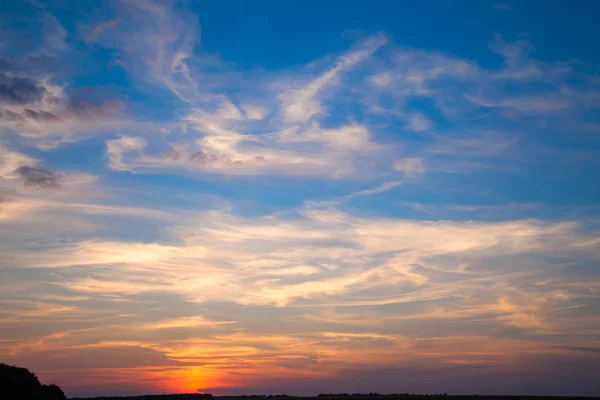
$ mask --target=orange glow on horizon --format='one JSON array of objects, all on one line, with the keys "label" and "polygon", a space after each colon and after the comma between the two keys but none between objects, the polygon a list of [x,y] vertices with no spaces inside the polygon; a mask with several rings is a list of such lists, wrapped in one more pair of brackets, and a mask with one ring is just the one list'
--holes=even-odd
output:
[{"label": "orange glow on horizon", "polygon": [[165,384],[172,393],[202,393],[207,392],[207,389],[217,387],[227,386],[221,376],[215,370],[202,366],[194,366],[173,370],[160,372],[153,374],[165,380]]}]

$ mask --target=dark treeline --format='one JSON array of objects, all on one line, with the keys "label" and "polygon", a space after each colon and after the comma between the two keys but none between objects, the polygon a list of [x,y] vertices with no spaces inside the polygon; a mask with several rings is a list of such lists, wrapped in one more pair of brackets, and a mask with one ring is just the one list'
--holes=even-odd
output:
[{"label": "dark treeline", "polygon": [[[321,398],[353,397],[402,397],[433,396],[438,397],[447,396],[446,392],[445,394],[422,395],[406,393],[384,394],[375,393],[371,392],[372,393],[354,393],[350,394],[346,393],[322,393],[317,395],[316,397]],[[252,399],[284,398],[307,398],[303,396],[296,396],[284,394],[273,394],[271,395],[249,395],[227,396],[220,396],[223,397],[231,398]]]},{"label": "dark treeline", "polygon": [[298,400],[342,400],[349,397],[355,398],[359,397],[363,400],[379,399],[394,400],[409,400],[407,399],[422,400],[426,399],[431,400],[596,400],[600,400],[600,397],[564,396],[530,396],[508,395],[479,395],[475,394],[469,395],[450,395],[446,393],[440,394],[426,394],[404,393],[383,394],[375,393],[356,393],[352,394],[342,393],[323,393],[313,397],[308,396],[272,395],[243,395],[221,396],[215,396],[214,400],[231,400],[242,399],[246,400],[255,399],[263,399],[288,398]]},{"label": "dark treeline", "polygon": [[422,395],[407,393],[384,394],[376,393],[370,392],[372,393],[354,393],[350,394],[346,393],[342,393],[336,394],[337,393],[325,394],[320,394],[316,397],[404,397],[425,396],[429,396],[438,397],[447,396],[447,393],[439,394],[426,395]]},{"label": "dark treeline", "polygon": [[40,383],[36,375],[27,369],[8,365],[0,362],[0,398],[14,400],[66,400],[66,397],[60,387],[54,384],[45,385]]},{"label": "dark treeline", "polygon": [[248,395],[226,396],[219,396],[217,397],[230,398],[251,399],[255,399],[276,398],[295,398],[298,396],[292,396],[285,394],[273,394],[271,395]]},{"label": "dark treeline", "polygon": [[191,393],[189,394],[174,394],[152,395],[148,395],[113,397],[104,397],[82,398],[71,398],[70,400],[133,400],[189,400],[206,399],[214,397],[210,394],[196,393]]}]

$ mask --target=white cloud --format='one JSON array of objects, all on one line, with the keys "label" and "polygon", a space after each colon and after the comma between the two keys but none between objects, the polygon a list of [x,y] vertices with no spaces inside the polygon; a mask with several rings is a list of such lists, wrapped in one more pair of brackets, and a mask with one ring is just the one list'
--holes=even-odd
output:
[{"label": "white cloud", "polygon": [[296,129],[289,129],[277,135],[277,141],[285,143],[321,143],[325,145],[332,151],[367,151],[380,149],[380,146],[370,141],[370,134],[368,130],[365,126],[354,124],[345,126],[335,129],[327,129],[321,128],[316,122],[313,126],[305,130]]},{"label": "white cloud", "polygon": [[386,72],[382,72],[374,75],[369,78],[370,82],[375,85],[381,87],[385,87],[391,84],[392,82],[392,78],[390,73]]},{"label": "white cloud", "polygon": [[338,198],[333,200],[319,201],[305,200],[305,205],[309,207],[331,207],[339,205],[350,200],[355,197],[360,196],[370,196],[379,194],[390,190],[402,185],[403,181],[391,181],[383,184],[374,188],[361,190]]},{"label": "white cloud", "polygon": [[412,96],[431,96],[434,92],[435,85],[442,80],[474,81],[482,75],[482,71],[476,63],[455,58],[438,53],[418,50],[405,49],[396,51],[393,61],[393,67],[372,75],[369,81],[385,92],[390,92],[399,97]]},{"label": "white cloud", "polygon": [[309,120],[324,113],[324,110],[318,98],[319,93],[337,80],[338,75],[351,68],[355,65],[371,56],[375,51],[386,43],[386,39],[382,35],[366,41],[356,49],[352,50],[338,58],[335,67],[329,70],[304,86],[290,88],[280,95],[284,120],[289,123],[301,123]]},{"label": "white cloud", "polygon": [[20,167],[25,166],[35,166],[39,161],[25,154],[12,150],[10,150],[0,144],[0,177],[4,179],[17,178],[18,176],[15,171]]},{"label": "white cloud", "polygon": [[171,144],[169,149],[158,155],[143,154],[139,151],[146,147],[145,139],[128,137],[106,142],[110,167],[119,170],[138,170],[144,168],[182,168],[204,172],[234,175],[296,175],[334,177],[346,176],[351,173],[360,173],[358,165],[385,155],[385,150],[371,140],[370,133],[365,126],[354,124],[327,129],[322,127],[316,122],[309,126],[292,126],[278,132],[258,134],[248,134],[244,131],[252,127],[253,117],[243,114],[238,107],[222,96],[216,110],[212,112],[197,108],[184,118],[188,129],[197,135],[194,140]]},{"label": "white cloud", "polygon": [[245,104],[241,106],[241,107],[247,119],[252,120],[260,120],[264,119],[268,112],[268,111],[265,107],[255,106],[249,104]]},{"label": "white cloud", "polygon": [[[143,80],[166,88],[183,101],[194,102],[200,99],[204,95],[198,89],[188,63],[193,54],[197,39],[199,35],[199,28],[196,16],[165,3],[145,0],[123,2],[119,3],[119,11],[122,19],[129,23],[115,23],[101,30],[103,34],[92,36],[95,44],[119,50],[119,62],[130,73]],[[103,25],[99,24],[94,29]]]},{"label": "white cloud", "polygon": [[430,130],[433,125],[432,121],[426,117],[422,114],[417,113],[409,116],[408,121],[409,128],[414,131],[419,132]]},{"label": "white cloud", "polygon": [[[391,47],[383,35],[364,40],[337,58],[324,58],[307,67],[270,75],[267,71],[236,78],[231,96],[222,85],[204,85],[201,91],[195,84],[213,78],[193,69],[205,55],[192,53],[197,22],[182,9],[170,9],[162,15],[163,5],[141,2],[139,6],[131,6],[126,11],[149,16],[141,31],[152,31],[153,44],[144,44],[148,39],[133,35],[130,55],[154,60],[142,71],[131,71],[166,87],[188,102],[180,110],[183,117],[162,129],[169,134],[149,136],[140,129],[127,129],[127,135],[145,140],[148,146],[115,148],[107,155],[111,169],[136,171],[182,170],[231,176],[274,175],[314,176],[332,178],[364,177],[394,170],[410,174],[423,173],[424,165],[435,166],[434,154],[458,154],[459,150],[452,148],[447,128],[434,130],[432,107],[446,119],[463,124],[472,117],[494,123],[506,117],[506,110],[523,115],[559,112],[582,102],[563,88],[561,94],[550,87],[547,93],[507,96],[503,94],[505,81],[510,80],[516,85],[538,80],[553,84],[560,81],[569,68],[536,60],[530,57],[532,48],[525,40],[507,43],[498,35],[489,48],[503,57],[506,65],[496,70],[482,68],[476,62],[436,52]],[[404,121],[408,130],[427,133],[426,149],[415,148],[415,155],[391,168],[406,138],[400,137],[387,143],[379,142],[398,121]],[[110,26],[97,37],[98,44],[117,47],[123,44],[120,36],[132,34],[125,24],[110,22]],[[406,105],[412,97],[427,97],[431,102],[417,110]],[[457,172],[455,167],[430,168],[438,172]],[[473,151],[462,151],[461,158],[478,157]],[[327,108],[337,111],[332,120]],[[322,65],[334,64],[323,72]],[[358,112],[352,111],[356,105],[362,107]],[[392,95],[394,103],[390,105],[388,95]],[[377,51],[385,45],[388,52]],[[242,88],[251,87],[252,91],[238,90]],[[482,108],[490,109],[484,115]]]},{"label": "white cloud", "polygon": [[426,152],[436,155],[446,155],[458,157],[464,160],[466,158],[481,158],[498,157],[510,149],[520,140],[518,135],[492,131],[484,131],[476,134],[468,133],[463,133],[459,136],[444,135],[437,138],[435,142],[426,147]]},{"label": "white cloud", "polygon": [[119,139],[108,140],[106,144],[108,160],[109,166],[113,169],[123,171],[132,171],[132,167],[128,165],[124,160],[125,153],[141,151],[146,147],[147,143],[143,138],[139,137],[124,136]]},{"label": "white cloud", "polygon": [[[330,210],[308,209],[299,218],[287,219],[272,216],[245,218],[218,211],[187,214],[171,230],[179,244],[83,241],[69,245],[57,243],[41,252],[14,249],[5,255],[5,263],[27,267],[66,268],[87,266],[89,272],[85,278],[76,276],[61,283],[68,289],[89,293],[133,294],[154,291],[184,295],[190,301],[229,301],[247,305],[262,304],[291,305],[301,300],[314,304],[328,303],[353,304],[354,299],[370,304],[386,304],[420,298],[452,298],[463,293],[485,293],[490,296],[489,311],[496,310],[499,298],[518,289],[511,286],[510,273],[518,274],[521,279],[542,273],[544,263],[532,262],[537,254],[593,253],[594,243],[589,237],[578,232],[578,225],[571,223],[545,223],[533,220],[497,222],[479,222],[421,221],[393,218],[365,218]],[[516,263],[508,270],[496,266],[497,258],[530,260]],[[372,195],[396,186],[395,182],[381,187],[360,192],[354,195]],[[405,295],[398,295],[397,288],[403,288]],[[546,268],[544,274],[553,274],[552,269]],[[544,317],[532,309],[538,319]],[[503,315],[512,311],[504,307]],[[511,304],[517,299],[511,295]],[[182,235],[191,231],[195,235]]]},{"label": "white cloud", "polygon": [[406,158],[402,159],[394,160],[394,170],[402,172],[407,175],[411,175],[421,173],[425,171],[424,163],[422,158]]},{"label": "white cloud", "polygon": [[529,55],[536,50],[531,43],[525,40],[518,40],[508,44],[500,34],[496,34],[489,45],[490,50],[502,56],[506,65],[501,70],[490,72],[490,78],[495,79],[528,82],[540,81],[557,84],[565,78],[572,70],[573,64],[561,62],[555,63],[549,63],[534,59]]},{"label": "white cloud", "polygon": [[571,105],[570,99],[564,97],[560,98],[554,95],[548,96],[529,96],[494,99],[490,99],[479,96],[466,94],[465,97],[470,101],[481,106],[491,108],[506,108],[528,113],[550,113],[562,111]]}]

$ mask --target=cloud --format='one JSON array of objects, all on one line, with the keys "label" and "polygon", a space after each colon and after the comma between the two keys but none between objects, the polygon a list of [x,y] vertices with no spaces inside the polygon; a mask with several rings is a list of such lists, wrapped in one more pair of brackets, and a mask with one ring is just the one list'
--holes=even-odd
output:
[{"label": "cloud", "polygon": [[411,175],[419,173],[423,173],[425,170],[424,164],[422,158],[406,158],[402,159],[394,160],[394,170],[402,172],[407,175]]},{"label": "cloud", "polygon": [[495,34],[493,40],[489,46],[492,51],[502,56],[508,65],[512,65],[526,58],[530,52],[534,50],[533,46],[527,40],[518,40],[512,43],[506,43],[501,34]]},{"label": "cloud", "polygon": [[356,192],[351,195],[355,196],[368,196],[378,194],[392,189],[402,184],[402,182],[400,181],[394,181],[390,182],[387,182],[380,186],[372,189],[367,189]]},{"label": "cloud", "polygon": [[131,171],[130,167],[124,163],[123,157],[126,152],[143,150],[147,143],[143,138],[125,136],[118,139],[109,140],[106,144],[109,166],[113,169],[123,171]]},{"label": "cloud", "polygon": [[557,84],[572,72],[573,68],[572,63],[566,63],[562,62],[554,63],[547,63],[530,57],[530,53],[534,52],[535,48],[531,43],[526,40],[518,40],[508,44],[500,34],[496,34],[493,39],[489,44],[490,50],[502,56],[506,65],[503,69],[491,73],[489,78],[494,79],[513,81],[520,81],[524,83],[537,81]]},{"label": "cloud", "polygon": [[46,91],[44,87],[39,82],[29,78],[8,75],[0,72],[0,104],[3,103],[10,105],[21,105],[42,100],[43,96]]},{"label": "cloud", "polygon": [[107,146],[109,164],[113,169],[124,170],[182,168],[204,172],[234,175],[295,175],[333,177],[341,177],[358,172],[357,165],[363,159],[363,163],[374,159],[377,153],[381,159],[385,153],[381,146],[371,141],[370,133],[366,127],[356,124],[329,129],[322,128],[317,122],[305,127],[294,126],[278,132],[257,135],[244,133],[244,129],[252,120],[242,115],[240,109],[226,99],[222,99],[220,107],[215,111],[210,113],[198,108],[185,118],[186,126],[200,136],[195,141],[171,144],[170,148],[157,155],[140,153],[145,147],[145,139],[129,137],[108,141]]},{"label": "cloud", "polygon": [[392,67],[372,75],[370,81],[375,87],[385,92],[391,92],[397,97],[419,96],[430,96],[435,93],[434,89],[440,82],[451,81],[475,81],[484,73],[477,64],[470,61],[463,60],[449,56],[440,53],[409,49],[398,49],[391,59]]},{"label": "cloud", "polygon": [[[236,102],[224,94],[196,93],[201,98],[210,100],[187,108],[187,114],[179,121],[168,129],[169,135],[156,136],[152,138],[128,135],[126,139],[107,140],[107,154],[111,168],[119,170],[155,170],[179,168],[194,171],[232,175],[283,175],[320,176],[338,178],[357,173],[374,160],[376,153],[384,156],[383,148],[374,142],[367,127],[357,123],[341,124],[326,127],[318,120],[326,115],[321,112],[309,112],[299,119],[289,117],[292,109],[303,110],[310,104],[318,104],[321,91],[337,80],[337,76],[370,57],[374,52],[386,42],[385,37],[377,36],[362,42],[338,58],[334,67],[305,85],[283,88],[276,85],[278,93],[272,95],[269,101],[256,102],[243,100]],[[161,150],[153,154],[143,152],[146,147]],[[193,136],[184,134],[193,131]]]},{"label": "cloud", "polygon": [[[166,259],[177,256],[181,249],[173,246],[165,246],[157,244],[130,243],[107,242],[88,241],[77,244],[74,248],[65,249],[65,253],[60,256],[61,260],[55,260],[54,256],[49,256],[49,262],[42,261],[34,266],[47,267],[51,267],[77,265],[111,264],[130,263],[151,263],[152,261]],[[192,247],[186,250],[186,256],[201,256],[203,251],[202,248],[197,248],[197,253],[192,254]],[[47,258],[40,255],[39,259],[43,260]]]},{"label": "cloud", "polygon": [[[397,49],[386,67],[381,68],[370,75],[368,81],[371,90],[365,100],[375,112],[386,111],[385,115],[392,120],[396,118],[408,118],[407,127],[414,131],[425,131],[431,128],[430,119],[420,109],[416,113],[405,105],[412,98],[425,98],[434,100],[434,108],[424,107],[430,113],[436,109],[447,119],[456,121],[474,116],[478,107],[505,109],[519,115],[554,113],[589,106],[590,101],[572,94],[584,92],[583,87],[577,87],[567,78],[575,73],[576,66],[575,62],[547,62],[533,58],[535,48],[530,42],[520,39],[510,43],[497,33],[489,45],[490,50],[503,58],[504,66],[494,69],[484,69],[475,62],[439,53],[413,49]],[[386,94],[392,95],[398,101],[391,109]],[[490,114],[486,119],[493,121],[493,117],[507,118],[505,114]]]},{"label": "cloud", "polygon": [[324,111],[317,97],[320,92],[335,81],[338,75],[346,70],[351,68],[358,63],[365,60],[387,42],[384,36],[377,36],[366,41],[357,48],[339,57],[334,67],[307,84],[299,87],[290,88],[280,95],[284,120],[289,123],[302,123],[324,113]]},{"label": "cloud", "polygon": [[[43,221],[48,227],[52,226],[57,232],[72,228],[70,224],[75,219],[68,215],[73,208],[63,207],[65,213],[58,215],[54,212],[62,207],[55,206],[68,198],[70,202],[89,194],[92,187],[97,180],[96,176],[87,173],[76,171],[54,171],[41,166],[40,160],[15,150],[0,145],[0,196],[3,202],[0,212],[0,218],[8,230],[14,229],[13,234],[18,235],[36,230],[40,233],[47,233],[46,229],[40,228],[39,224]],[[7,243],[13,240],[7,237]],[[80,229],[83,224],[79,225],[75,223]],[[55,189],[53,190],[39,190],[41,189]]]},{"label": "cloud", "polygon": [[231,324],[236,322],[234,321],[222,321],[218,322],[206,320],[203,316],[195,316],[191,317],[170,318],[159,322],[151,323],[142,327],[145,329],[162,329],[185,328],[193,328],[201,326],[216,327],[220,325],[227,324]]},{"label": "cloud", "polygon": [[26,166],[21,166],[14,171],[23,178],[26,186],[35,187],[54,189],[59,189],[63,186],[60,183],[60,177],[54,173],[46,169],[42,168]]},{"label": "cloud", "polygon": [[73,140],[84,137],[91,132],[96,132],[108,127],[118,127],[124,123],[117,119],[123,106],[121,101],[114,99],[94,98],[94,90],[74,90],[67,94],[64,86],[52,85],[48,79],[38,79],[29,77],[9,75],[0,73],[0,128],[4,128],[28,140],[37,147],[44,149],[54,147],[63,142]]},{"label": "cloud", "polygon": [[[228,379],[245,370],[255,383],[282,374],[296,378],[303,374],[337,374],[339,362],[362,370],[389,362],[389,352],[403,355],[394,365],[478,365],[490,368],[514,366],[511,357],[556,352],[580,352],[555,348],[555,344],[581,344],[586,340],[568,335],[576,325],[579,334],[592,327],[595,321],[583,319],[577,306],[588,301],[593,282],[563,271],[579,267],[581,260],[598,258],[594,236],[579,223],[514,220],[493,222],[432,220],[427,221],[349,214],[333,209],[304,208],[290,214],[242,216],[223,210],[173,210],[173,214],[157,215],[143,208],[44,202],[43,215],[65,210],[87,220],[99,214],[106,223],[114,215],[127,226],[137,220],[162,221],[157,229],[164,233],[151,241],[103,240],[99,237],[106,228],[94,227],[87,239],[65,242],[38,230],[27,230],[30,241],[25,247],[15,223],[28,224],[26,219],[13,220],[10,231],[13,245],[3,256],[3,268],[32,285],[25,289],[13,282],[10,297],[27,296],[0,314],[0,328],[8,324],[18,337],[19,346],[0,344],[6,360],[22,360],[31,352],[43,361],[58,349],[68,349],[69,354],[93,354],[98,349],[118,349],[122,353],[140,354],[135,365],[137,379],[153,370],[161,383],[183,382],[198,364],[222,384],[243,387],[248,381]],[[373,196],[400,186],[397,180],[345,196]],[[90,375],[109,365],[102,362],[89,364]],[[28,280],[33,272],[45,274],[37,281]],[[560,340],[547,341],[547,336],[561,333]],[[62,226],[70,224],[70,219],[62,219]],[[565,267],[563,260],[575,260]],[[46,297],[42,307],[38,296]]]},{"label": "cloud", "polygon": [[433,123],[428,118],[421,114],[414,114],[409,117],[409,126],[412,131],[420,132],[428,130],[432,127]]},{"label": "cloud", "polygon": [[330,207],[339,205],[348,201],[355,197],[360,196],[370,196],[379,194],[390,190],[395,188],[399,186],[404,182],[401,181],[390,181],[392,182],[387,182],[377,187],[370,189],[366,189],[362,190],[346,195],[334,200],[318,201],[305,200],[305,205],[309,207]]},{"label": "cloud", "polygon": [[485,131],[475,134],[469,132],[454,136],[446,135],[438,137],[437,140],[426,148],[426,152],[438,155],[442,155],[460,157],[463,161],[466,157],[481,158],[498,157],[516,145],[520,139],[519,136],[493,131]]},{"label": "cloud", "polygon": [[[183,9],[165,3],[142,0],[140,1],[119,3],[117,10],[119,17],[107,22],[100,22],[92,28],[87,40],[92,41],[97,45],[117,51],[119,63],[125,70],[144,82],[165,88],[178,98],[187,102],[195,102],[203,96],[192,77],[190,68],[187,63],[193,54],[199,33],[197,17]],[[119,22],[123,20],[131,21],[125,24]]]},{"label": "cloud", "polygon": [[0,144],[0,177],[5,179],[18,176],[15,172],[18,169],[23,166],[30,165],[35,165],[37,162],[37,160],[23,153],[9,149],[5,147]]},{"label": "cloud", "polygon": [[92,42],[104,31],[115,27],[122,22],[122,18],[115,18],[115,19],[98,24],[92,28],[89,34],[85,38],[85,42]]},{"label": "cloud", "polygon": [[46,13],[41,17],[41,34],[45,42],[51,49],[60,51],[68,49],[68,45],[66,42],[68,35],[67,31],[56,17]]},{"label": "cloud", "polygon": [[[18,260],[23,267],[59,268],[88,265],[119,265],[110,275],[99,271],[90,277],[63,283],[72,290],[99,293],[141,293],[149,289],[184,294],[192,301],[225,299],[243,304],[287,304],[303,298],[321,302],[326,298],[379,287],[378,299],[390,284],[419,286],[436,279],[436,258],[460,256],[466,262],[498,254],[506,255],[548,251],[550,245],[555,252],[561,249],[585,249],[584,238],[577,235],[572,224],[545,224],[534,221],[520,221],[497,223],[435,223],[393,219],[364,219],[333,211],[305,210],[305,219],[283,220],[270,218],[248,219],[213,212],[187,218],[188,222],[177,229],[194,230],[198,234],[185,238],[186,245],[168,246],[156,243],[129,243],[86,241],[40,254],[17,253],[6,260]],[[286,269],[313,268],[310,275],[289,274]],[[153,271],[147,278],[137,278],[141,271]],[[378,188],[359,195],[369,195],[389,188]],[[465,285],[474,278],[465,275]],[[299,281],[297,276],[307,276]],[[196,219],[204,222],[196,225]]]},{"label": "cloud", "polygon": [[559,98],[555,96],[528,96],[507,98],[503,98],[496,100],[486,98],[467,94],[465,97],[472,102],[483,107],[492,108],[506,108],[524,112],[527,113],[548,113],[559,112],[568,108],[571,104],[569,100],[564,98]]},{"label": "cloud", "polygon": [[289,129],[282,132],[277,135],[276,140],[283,143],[307,143],[322,144],[332,151],[364,151],[381,149],[381,147],[375,144],[370,141],[370,133],[365,126],[354,124],[345,126],[335,129],[323,129],[316,122],[313,126],[306,130],[294,129]]},{"label": "cloud", "polygon": [[[569,354],[581,351],[555,348],[555,343],[581,343],[566,334],[549,344],[545,338],[552,332],[572,332],[572,325],[584,331],[594,323],[560,311],[584,301],[588,286],[574,287],[568,283],[584,282],[578,277],[560,274],[560,256],[577,259],[594,247],[580,247],[591,238],[572,223],[548,223],[532,220],[493,222],[416,221],[398,218],[362,217],[330,210],[308,210],[290,219],[281,216],[243,217],[217,211],[184,214],[170,229],[180,244],[85,241],[66,245],[60,242],[33,257],[28,251],[8,252],[5,264],[18,263],[20,268],[50,268],[60,278],[51,286],[69,294],[94,300],[47,298],[53,318],[71,313],[90,314],[85,309],[73,310],[72,305],[94,307],[98,315],[90,322],[68,322],[77,328],[67,332],[42,320],[51,334],[35,335],[22,319],[11,329],[28,329],[6,360],[22,360],[31,352],[41,364],[58,349],[68,349],[68,354],[95,354],[96,349],[118,349],[122,353],[140,354],[135,365],[137,379],[151,369],[162,382],[183,382],[191,367],[200,365],[224,387],[247,385],[247,379],[228,379],[245,371],[254,383],[284,374],[296,379],[303,374],[337,374],[340,363],[362,370],[388,364],[390,351],[403,356],[394,360],[395,366],[473,365],[504,369],[513,367],[512,356],[531,357],[537,354]],[[43,319],[49,312],[16,312],[30,321]],[[358,192],[369,196],[387,189],[391,184]],[[86,365],[92,370],[111,367],[102,360]],[[81,371],[83,364],[75,366],[65,358],[61,365]],[[570,296],[557,298],[553,293],[559,286]],[[192,229],[198,234],[181,238],[180,233]],[[152,349],[146,357],[140,349]],[[130,218],[115,209],[120,218]]]},{"label": "cloud", "polygon": [[[344,52],[323,56],[308,64],[271,69],[243,69],[199,47],[198,17],[179,3],[126,1],[115,3],[114,15],[89,15],[90,25],[76,25],[96,55],[113,57],[108,66],[128,78],[110,80],[119,97],[99,87],[81,87],[95,70],[76,69],[97,59],[68,46],[72,33],[49,20],[37,54],[25,51],[0,63],[0,122],[4,139],[0,148],[0,238],[2,245],[0,292],[0,355],[5,362],[34,362],[45,376],[63,380],[70,393],[113,391],[179,392],[213,388],[219,393],[280,387],[307,390],[306,381],[326,390],[334,382],[354,382],[357,391],[369,388],[356,376],[402,376],[417,391],[433,387],[424,377],[443,376],[437,387],[459,387],[458,375],[501,390],[525,375],[540,380],[540,367],[562,361],[593,367],[592,357],[597,354],[597,300],[600,290],[594,268],[600,255],[595,221],[578,208],[557,218],[543,202],[544,187],[537,194],[536,207],[503,201],[509,186],[489,186],[490,181],[528,182],[533,158],[540,169],[552,171],[534,149],[580,145],[581,134],[570,126],[591,117],[598,98],[584,63],[539,61],[532,43],[495,36],[489,46],[500,64],[493,68],[455,54],[403,47],[382,34],[358,41]],[[98,169],[91,158],[102,141],[109,169],[131,174],[61,170],[54,165],[62,156],[86,161],[80,168]],[[99,355],[130,355],[136,360],[120,369]],[[141,174],[186,174],[164,190],[163,180]],[[405,206],[424,212],[414,220]],[[579,160],[568,168],[593,168]],[[69,59],[69,68],[48,66]],[[69,141],[94,139],[69,148]]]},{"label": "cloud", "polygon": [[[469,121],[479,120],[480,126],[495,125],[505,119],[564,112],[583,106],[584,101],[571,94],[564,84],[574,65],[566,63],[547,63],[532,58],[533,47],[526,41],[507,42],[498,34],[490,44],[490,50],[503,57],[505,65],[495,69],[482,68],[477,62],[438,52],[398,47],[381,34],[358,42],[347,51],[334,57],[325,57],[306,66],[276,73],[266,71],[241,73],[228,71],[231,66],[213,65],[205,70],[203,63],[210,56],[196,49],[198,26],[195,16],[184,8],[145,1],[120,6],[117,19],[99,22],[91,29],[104,29],[94,40],[95,45],[118,50],[119,61],[136,81],[151,83],[169,91],[182,102],[175,102],[179,117],[155,125],[152,132],[128,123],[126,136],[138,142],[131,148],[113,137],[107,140],[109,167],[121,171],[214,174],[229,176],[284,175],[345,179],[372,176],[383,171],[421,173],[423,165],[435,166],[438,162],[430,149],[441,149],[454,134],[447,126],[455,126],[458,131]],[[410,131],[428,133],[418,145],[417,139],[401,136],[391,144],[381,141],[399,121]],[[394,160],[400,157],[399,150],[406,142],[420,163],[393,168]],[[32,109],[29,119],[52,119],[50,115]],[[133,16],[135,27],[114,22],[128,15]],[[454,167],[434,167],[436,173],[457,172]],[[534,90],[528,85],[538,81],[546,83],[545,89]],[[424,100],[424,106],[411,106],[413,99]],[[505,91],[507,82],[516,85],[510,94]],[[477,157],[473,152],[463,152],[462,157]],[[125,126],[115,120],[105,125]],[[436,120],[441,128],[432,132]],[[394,98],[394,105],[390,105],[388,95]],[[459,151],[449,147],[446,154]],[[330,110],[336,111],[334,120]]]},{"label": "cloud", "polygon": [[508,4],[502,3],[496,3],[493,5],[494,9],[496,9],[504,11],[509,11],[512,9]]},{"label": "cloud", "polygon": [[264,119],[268,111],[265,107],[256,106],[248,104],[244,104],[240,106],[244,112],[246,117],[250,120],[260,120]]}]

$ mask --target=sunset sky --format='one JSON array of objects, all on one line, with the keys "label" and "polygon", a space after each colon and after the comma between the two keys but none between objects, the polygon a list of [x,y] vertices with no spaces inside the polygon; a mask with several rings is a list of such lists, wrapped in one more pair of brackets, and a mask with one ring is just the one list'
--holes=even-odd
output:
[{"label": "sunset sky", "polygon": [[600,1],[460,1],[438,0],[293,1],[7,0],[0,7],[0,361],[29,368],[44,382],[58,383],[69,396],[191,392],[222,394],[284,393],[302,395],[337,392],[600,395],[600,41]]}]

